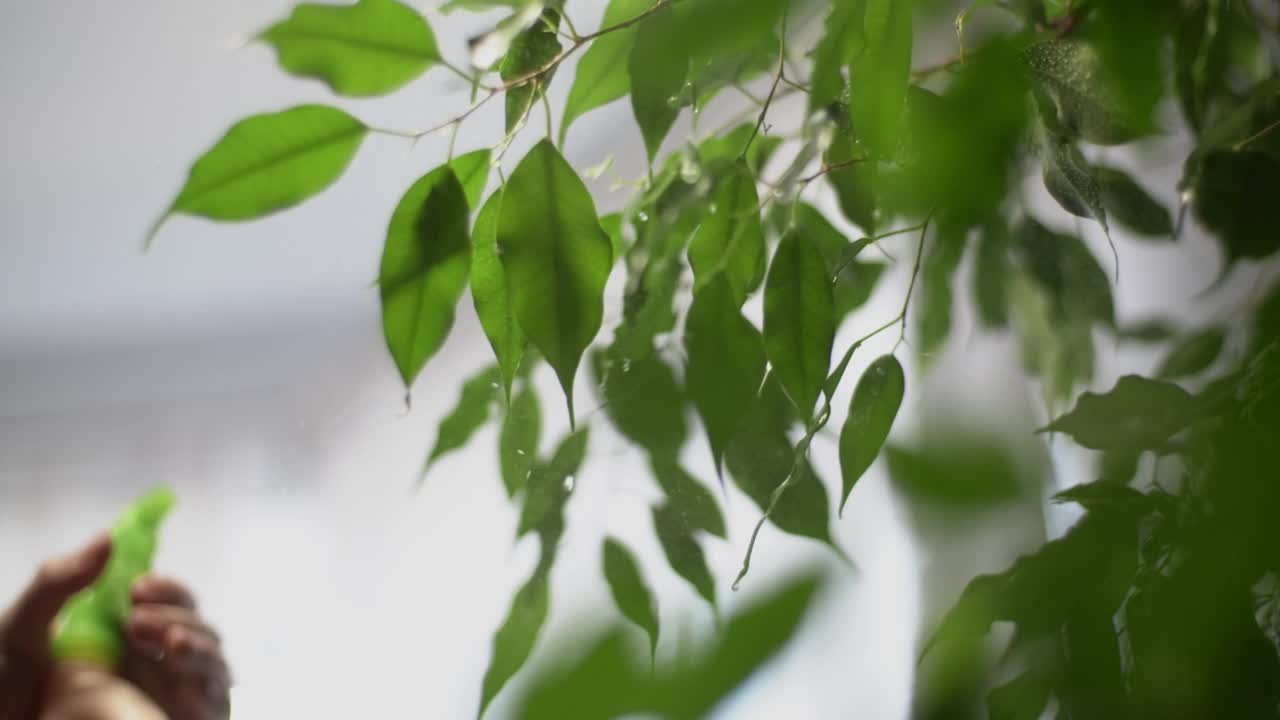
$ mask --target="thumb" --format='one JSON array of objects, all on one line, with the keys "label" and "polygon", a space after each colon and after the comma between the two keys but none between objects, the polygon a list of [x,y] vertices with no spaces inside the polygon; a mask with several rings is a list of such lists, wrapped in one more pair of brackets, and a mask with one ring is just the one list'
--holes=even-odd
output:
[{"label": "thumb", "polygon": [[71,596],[90,585],[102,572],[110,556],[112,547],[110,536],[104,533],[77,551],[45,562],[11,610],[6,622],[2,624],[4,636],[0,638],[0,643],[10,653],[31,660],[42,660],[48,656],[50,628],[57,614]]}]

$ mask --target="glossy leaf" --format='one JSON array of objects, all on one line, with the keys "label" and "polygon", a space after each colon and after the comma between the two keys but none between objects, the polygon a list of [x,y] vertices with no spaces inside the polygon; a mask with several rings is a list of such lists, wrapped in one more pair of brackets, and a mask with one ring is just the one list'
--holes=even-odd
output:
[{"label": "glossy leaf", "polygon": [[490,663],[483,679],[479,716],[482,716],[492,700],[507,682],[524,664],[531,654],[546,619],[549,607],[549,580],[545,574],[537,573],[516,593],[504,622],[493,637]]},{"label": "glossy leaf", "polygon": [[600,223],[602,228],[609,237],[614,260],[621,258],[625,250],[624,225],[624,219],[621,213],[613,213],[600,218]]},{"label": "glossy leaf", "polygon": [[691,533],[691,528],[674,508],[668,504],[653,508],[653,519],[656,533],[668,562],[672,569],[692,586],[698,594],[714,608],[717,606],[715,584],[714,579],[706,564],[705,555]]},{"label": "glossy leaf", "polygon": [[573,418],[573,382],[582,354],[600,328],[603,310],[602,296],[613,258],[608,236],[600,228],[592,199],[582,181],[549,141],[543,140],[528,153],[510,177],[505,188],[497,238],[515,315],[525,334],[555,370],[565,394],[571,422]]},{"label": "glossy leaf", "polygon": [[453,325],[455,308],[466,284],[470,259],[468,230],[469,210],[464,192],[451,168],[446,166],[432,171],[419,180],[405,193],[393,214],[388,228],[379,277],[385,340],[405,385],[409,387],[428,360],[439,350]]},{"label": "glossy leaf", "polygon": [[1166,441],[1192,420],[1197,401],[1192,396],[1175,384],[1130,375],[1121,378],[1112,390],[1105,394],[1084,393],[1072,411],[1058,418],[1040,432],[1065,433],[1083,447],[1100,450],[1159,450]]},{"label": "glossy leaf", "polygon": [[1262,152],[1248,150],[1237,152],[1226,151],[1210,153],[1205,159],[1194,189],[1194,207],[1197,217],[1217,235],[1229,262],[1245,259],[1259,259],[1271,256],[1280,250],[1280,233],[1275,232],[1273,217],[1276,197],[1280,197],[1280,162]]},{"label": "glossy leaf", "polygon": [[885,355],[872,362],[858,383],[851,400],[847,418],[841,432],[839,444],[843,488],[840,509],[841,514],[854,486],[878,456],[888,436],[901,405],[905,391],[905,378],[902,367],[893,355]]},{"label": "glossy leaf", "polygon": [[1174,379],[1198,375],[1214,363],[1223,351],[1226,339],[1224,331],[1218,328],[1209,328],[1184,338],[1172,347],[1158,368],[1155,376],[1165,379]]},{"label": "glossy leaf", "polygon": [[684,526],[693,531],[702,531],[721,538],[726,538],[726,528],[717,500],[710,490],[681,467],[675,458],[655,457],[651,461],[651,467],[655,478],[668,498],[667,505],[671,513],[679,517]]},{"label": "glossy leaf", "polygon": [[497,243],[497,232],[502,210],[503,190],[499,189],[490,196],[476,217],[471,238],[471,262],[470,273],[471,293],[477,316],[501,369],[504,394],[509,399],[513,380],[525,354],[526,338],[516,319],[509,294],[506,272],[499,255]]},{"label": "glossy leaf", "polygon": [[689,395],[703,422],[718,473],[726,447],[754,403],[754,395],[764,375],[766,361],[763,342],[759,333],[740,313],[738,304],[725,274],[717,274],[694,297],[686,322],[685,345],[688,358],[686,381]]},{"label": "glossy leaf", "polygon": [[474,211],[481,207],[481,200],[489,178],[491,150],[487,149],[480,149],[457,157],[450,161],[449,166],[453,169],[464,192],[469,207]]},{"label": "glossy leaf", "polygon": [[890,156],[896,153],[901,134],[903,110],[910,78],[912,50],[912,5],[896,0],[865,0],[865,13],[863,19],[865,46],[851,68],[850,86],[851,112],[858,133],[879,155]]},{"label": "glossy leaf", "polygon": [[501,375],[497,366],[490,366],[469,378],[463,385],[457,404],[440,423],[437,429],[437,436],[423,470],[423,476],[439,457],[464,446],[471,438],[489,419],[492,407],[501,397],[500,389]]},{"label": "glossy leaf", "polygon": [[759,215],[759,202],[754,179],[745,167],[739,163],[722,181],[714,192],[708,211],[690,244],[688,258],[695,277],[695,292],[723,273],[739,307],[764,279],[766,264],[764,237]]},{"label": "glossy leaf", "polygon": [[1091,173],[1098,185],[1102,204],[1107,214],[1118,223],[1140,236],[1172,238],[1174,227],[1169,211],[1148,194],[1140,185],[1124,172],[1104,166],[1094,166]]},{"label": "glossy leaf", "polygon": [[649,637],[651,655],[656,655],[659,627],[655,598],[641,574],[635,558],[627,548],[613,538],[606,538],[603,545],[603,572],[608,583],[615,603],[623,616],[644,630]]},{"label": "glossy leaf", "polygon": [[507,89],[505,93],[505,125],[507,134],[513,133],[523,121],[550,84],[554,70],[535,77],[530,76],[540,71],[560,54],[562,47],[556,31],[560,22],[560,13],[553,9],[548,9],[543,13],[542,18],[522,31],[514,38],[499,67],[500,76],[504,83],[516,82],[527,77],[531,80]]},{"label": "glossy leaf", "polygon": [[536,463],[541,430],[541,411],[537,394],[531,385],[527,385],[512,397],[509,408],[504,419],[499,438],[499,457],[501,474],[508,496],[513,497],[525,488],[530,473]]},{"label": "glossy leaf", "polygon": [[608,351],[600,351],[592,355],[596,381],[601,389],[605,408],[616,429],[626,437],[656,456],[675,457],[686,440],[685,398],[671,368],[656,354],[634,359],[612,357]]},{"label": "glossy leaf", "polygon": [[680,106],[679,98],[684,88],[688,72],[689,58],[680,46],[670,42],[672,29],[675,22],[674,9],[661,9],[637,27],[633,45],[628,58],[631,100],[634,115],[641,131],[651,164],[679,114]]},{"label": "glossy leaf", "polygon": [[835,307],[828,265],[814,243],[803,232],[791,231],[782,238],[774,255],[766,283],[764,303],[764,343],[771,367],[782,387],[805,418],[812,414],[830,367],[830,359],[835,333]]},{"label": "glossy leaf", "polygon": [[[560,145],[563,146],[569,128],[575,120],[590,111],[627,95],[632,88],[628,64],[637,29],[633,26],[601,36],[593,41],[576,66],[574,82],[570,90],[560,125]],[[600,27],[611,27],[638,16],[653,4],[648,0],[610,0]]]},{"label": "glossy leaf", "polygon": [[193,164],[186,183],[166,214],[183,213],[223,221],[254,219],[296,205],[326,189],[343,173],[368,131],[362,123],[341,110],[323,105],[303,105],[279,112],[254,116],[238,122],[206,153]]},{"label": "glossy leaf", "polygon": [[862,28],[866,8],[861,0],[832,3],[825,22],[823,35],[814,52],[813,67],[810,79],[809,112],[813,113],[823,109],[842,95],[845,88],[844,70],[859,54],[865,41]]},{"label": "glossy leaf", "polygon": [[296,6],[289,18],[271,26],[259,36],[275,48],[281,65],[292,74],[321,79],[337,93],[350,96],[381,95],[397,89],[412,80],[441,59],[434,34],[424,18],[411,8],[395,0],[358,0],[353,5],[339,6],[305,3]]}]

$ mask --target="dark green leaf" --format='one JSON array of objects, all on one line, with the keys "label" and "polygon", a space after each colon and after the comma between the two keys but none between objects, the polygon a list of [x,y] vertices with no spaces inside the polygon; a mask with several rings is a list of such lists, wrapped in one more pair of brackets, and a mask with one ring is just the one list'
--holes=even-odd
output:
[{"label": "dark green leaf", "polygon": [[607,234],[600,228],[592,199],[582,181],[549,141],[544,140],[533,148],[514,171],[505,188],[497,238],[514,312],[522,330],[555,370],[565,394],[572,423],[573,417],[573,382],[582,354],[600,328],[603,310],[602,298],[613,257]]},{"label": "dark green leaf", "polygon": [[827,264],[812,240],[801,231],[792,231],[783,237],[775,253],[766,284],[764,304],[764,342],[768,358],[779,383],[805,418],[812,414],[824,381],[828,374],[835,331],[834,298]]},{"label": "dark green leaf", "polygon": [[1229,262],[1245,259],[1258,259],[1270,256],[1280,249],[1280,234],[1274,230],[1275,199],[1280,196],[1280,162],[1261,152],[1252,151],[1210,153],[1205,159],[1194,189],[1194,210],[1204,225],[1216,233]]},{"label": "dark green leaf", "polygon": [[759,202],[754,179],[746,167],[738,163],[716,189],[701,225],[691,241],[687,258],[695,276],[695,292],[722,274],[726,277],[738,307],[758,287],[764,276],[766,265],[766,248],[759,215]]},{"label": "dark green leaf", "polygon": [[1209,328],[1184,338],[1173,347],[1160,365],[1156,374],[1158,378],[1173,379],[1197,375],[1209,367],[1220,355],[1224,347],[1226,339],[1224,331],[1218,328]]},{"label": "dark green leaf", "polygon": [[841,514],[852,489],[879,454],[889,434],[902,402],[905,390],[905,379],[902,367],[893,355],[884,355],[870,365],[856,386],[845,423],[841,432],[839,445],[843,487],[840,509]]},{"label": "dark green leaf", "polygon": [[498,253],[497,238],[498,226],[502,211],[503,188],[491,195],[476,217],[471,238],[471,262],[470,277],[472,298],[480,324],[493,350],[501,370],[504,395],[509,398],[513,379],[525,354],[526,338],[515,316],[508,290],[506,272]]},{"label": "dark green leaf", "polygon": [[609,351],[598,351],[592,355],[596,381],[601,389],[605,408],[618,431],[654,455],[673,458],[683,445],[687,434],[684,396],[670,367],[655,353],[637,359],[615,358]]},{"label": "dark green leaf", "polygon": [[671,505],[664,505],[653,509],[653,517],[656,533],[668,562],[674,571],[685,580],[714,608],[716,604],[715,582],[706,564],[706,560],[701,548],[691,533],[691,529],[682,516]]},{"label": "dark green leaf", "polygon": [[1109,232],[1107,217],[1100,188],[1085,160],[1076,146],[1066,139],[1044,131],[1042,135],[1043,151],[1043,179],[1046,189],[1063,208],[1072,214],[1099,222],[1105,232]]},{"label": "dark green leaf", "polygon": [[487,149],[481,149],[464,154],[453,159],[449,163],[462,187],[469,206],[473,212],[479,207],[489,176],[491,151]]},{"label": "dark green leaf", "polygon": [[613,538],[606,538],[603,547],[603,570],[616,605],[623,616],[644,630],[649,637],[651,654],[655,654],[659,630],[655,599],[641,574],[635,559],[627,548]]},{"label": "dark green leaf", "polygon": [[676,4],[677,20],[671,28],[667,40],[673,51],[683,51],[695,59],[729,57],[753,52],[770,38],[779,26],[785,6],[784,0],[753,0],[746,4],[739,0],[683,0]]},{"label": "dark green leaf", "polygon": [[[637,29],[633,26],[606,34],[594,40],[577,65],[574,81],[567,100],[560,126],[560,143],[562,147],[569,128],[575,120],[590,111],[627,95],[631,88],[628,60],[635,40]],[[604,13],[601,27],[611,27],[639,15],[653,5],[649,0],[611,0]]]},{"label": "dark green leaf", "polygon": [[1068,38],[1041,42],[1026,48],[1023,57],[1033,76],[1052,99],[1056,116],[1056,125],[1072,135],[1093,143],[1108,145],[1125,143],[1139,136],[1141,124],[1125,114],[1123,104],[1115,99],[1113,91],[1097,80],[1105,74],[1097,50],[1083,41]]},{"label": "dark green leaf", "polygon": [[989,720],[1040,720],[1047,705],[1052,687],[1052,679],[1041,668],[1033,668],[1022,673],[1005,684],[991,690],[986,697],[989,710]]},{"label": "dark green leaf", "polygon": [[470,259],[468,230],[469,210],[464,192],[451,167],[445,166],[426,174],[405,193],[393,214],[388,228],[379,277],[384,335],[389,349],[406,387],[410,386],[424,365],[440,348],[453,325],[455,308],[466,284]]},{"label": "dark green leaf", "polygon": [[966,511],[1010,501],[1017,496],[1020,490],[1017,472],[1007,452],[991,444],[971,439],[953,437],[934,441],[917,450],[890,446],[884,452],[890,476],[899,490],[913,500],[935,503],[949,508]]},{"label": "dark green leaf", "polygon": [[722,273],[714,276],[694,297],[686,322],[685,343],[688,359],[686,382],[689,394],[703,422],[716,467],[719,472],[725,448],[754,402],[754,396],[764,374],[766,359],[761,335],[741,314],[727,277]]},{"label": "dark green leaf", "polygon": [[254,116],[234,124],[216,145],[194,163],[184,187],[166,214],[183,213],[224,221],[253,219],[296,205],[326,189],[343,173],[368,131],[362,123],[341,110],[322,105],[303,105],[279,112]]},{"label": "dark green leaf", "polygon": [[354,5],[336,6],[306,3],[297,5],[288,19],[273,25],[259,36],[275,48],[281,65],[292,74],[321,79],[339,94],[353,96],[382,95],[403,86],[441,59],[434,35],[425,19],[411,8],[394,0],[358,0]]},{"label": "dark green leaf", "polygon": [[912,50],[912,5],[898,0],[866,0],[863,21],[865,45],[851,67],[850,92],[853,123],[859,136],[880,155],[889,156],[896,154],[901,133],[904,104],[910,79]]},{"label": "dark green leaf", "polygon": [[963,256],[966,230],[944,222],[939,225],[932,249],[928,254],[921,272],[920,287],[921,297],[919,301],[917,350],[923,367],[928,367],[942,347],[951,330],[952,288],[952,279]]},{"label": "dark green leaf", "polygon": [[825,22],[824,34],[814,53],[810,83],[809,110],[811,114],[825,109],[828,104],[838,99],[845,89],[844,69],[857,57],[866,41],[863,32],[863,21],[866,8],[860,0],[850,0],[846,2],[833,2]]},{"label": "dark green leaf", "polygon": [[1053,232],[1031,218],[1026,218],[1015,231],[1015,245],[1032,275],[1047,293],[1052,302],[1057,321],[1078,318],[1113,326],[1115,313],[1110,284],[1105,272],[1084,243],[1079,238]]},{"label": "dark green leaf", "polygon": [[879,227],[877,199],[873,191],[875,180],[874,166],[868,162],[858,162],[850,140],[842,132],[823,157],[828,167],[839,167],[826,173],[826,180],[834,191],[842,212],[846,219],[868,234],[875,233]]},{"label": "dark green leaf", "polygon": [[678,516],[686,529],[706,532],[721,538],[726,537],[725,524],[715,497],[705,486],[682,468],[674,458],[652,457],[651,466],[654,476],[668,498],[667,506],[670,512]]},{"label": "dark green leaf", "polygon": [[835,320],[837,325],[853,311],[866,303],[870,298],[885,269],[885,264],[858,260],[860,254],[869,243],[864,239],[851,243],[813,206],[803,203],[795,207],[794,222],[795,230],[811,239],[823,255],[828,269],[828,281],[834,276],[834,300]]},{"label": "dark green leaf", "polygon": [[549,580],[544,573],[536,573],[517,593],[505,620],[493,637],[491,659],[483,680],[479,716],[483,715],[489,704],[510,678],[520,669],[531,654],[546,618],[549,606]]},{"label": "dark green leaf", "polygon": [[[556,31],[560,22],[560,13],[554,9],[547,9],[540,20],[531,25],[514,38],[499,67],[501,79],[507,83],[530,77],[544,68],[560,54],[562,48]],[[520,125],[535,103],[540,99],[552,80],[553,70],[507,90],[505,94],[506,133],[510,134]]]},{"label": "dark green leaf", "polygon": [[1169,211],[1148,194],[1139,184],[1122,171],[1102,166],[1095,166],[1092,170],[1092,176],[1098,185],[1103,206],[1111,218],[1140,236],[1172,238],[1174,229]]},{"label": "dark green leaf", "polygon": [[1196,401],[1189,393],[1174,384],[1131,375],[1122,378],[1108,394],[1084,393],[1071,412],[1055,420],[1041,432],[1061,432],[1070,436],[1081,446],[1097,450],[1128,449],[1132,450],[1159,449],[1193,419]]},{"label": "dark green leaf", "polygon": [[1158,343],[1170,339],[1177,331],[1169,322],[1156,319],[1150,319],[1120,329],[1118,335],[1121,339],[1144,343]]},{"label": "dark green leaf", "polygon": [[1054,503],[1076,503],[1090,512],[1101,513],[1105,512],[1141,515],[1155,508],[1155,503],[1152,498],[1120,482],[1099,481],[1074,486],[1054,495],[1052,499]]},{"label": "dark green leaf", "polygon": [[1166,3],[1129,0],[1106,0],[1097,4],[1095,16],[1089,27],[1088,38],[1096,47],[1102,71],[1095,80],[1116,103],[1119,116],[1125,118],[1137,131],[1146,134],[1157,129],[1153,116],[1164,93],[1166,75],[1163,58],[1170,16]]},{"label": "dark green leaf", "polygon": [[1011,269],[1009,257],[1009,231],[1001,221],[990,221],[982,227],[978,234],[973,278],[975,302],[979,320],[986,328],[1002,328],[1008,326],[1008,275]]},{"label": "dark green leaf", "polygon": [[513,497],[526,486],[529,475],[536,463],[541,429],[541,414],[537,394],[531,385],[526,384],[511,400],[499,437],[499,457],[502,478],[509,497]]},{"label": "dark green leaf", "polygon": [[423,476],[438,458],[465,445],[475,433],[489,419],[491,408],[501,396],[500,390],[501,374],[497,366],[490,366],[468,379],[464,384],[457,404],[438,426],[436,440],[423,469]]},{"label": "dark green leaf", "polygon": [[651,165],[680,111],[682,94],[688,72],[689,59],[680,46],[670,42],[675,20],[674,10],[664,7],[638,26],[628,61],[633,112],[642,133]]}]

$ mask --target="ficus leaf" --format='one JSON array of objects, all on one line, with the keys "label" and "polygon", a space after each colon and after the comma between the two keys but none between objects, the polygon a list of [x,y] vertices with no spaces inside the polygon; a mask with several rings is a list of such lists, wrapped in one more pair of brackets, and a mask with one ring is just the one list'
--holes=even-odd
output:
[{"label": "ficus leaf", "polygon": [[879,225],[877,201],[873,188],[875,183],[874,166],[869,162],[860,162],[854,151],[852,143],[845,133],[840,133],[823,158],[827,166],[837,168],[826,173],[824,178],[834,191],[843,216],[865,233],[875,233]]},{"label": "ficus leaf", "polygon": [[770,364],[783,389],[805,418],[812,414],[830,367],[830,359],[835,332],[834,298],[827,264],[816,246],[802,231],[791,231],[782,238],[775,253],[767,278],[764,301],[764,342]]},{"label": "ficus leaf", "polygon": [[1113,327],[1115,323],[1114,303],[1109,280],[1105,272],[1084,243],[1077,237],[1053,232],[1028,216],[1015,230],[1014,243],[1030,273],[1046,291],[1053,305],[1055,320],[1080,319]]},{"label": "ficus leaf", "polygon": [[1128,175],[1120,170],[1103,166],[1093,166],[1091,173],[1099,188],[1101,202],[1110,217],[1139,236],[1172,239],[1174,228],[1169,211]]},{"label": "ficus leaf", "polygon": [[1250,150],[1213,152],[1205,157],[1194,188],[1194,211],[1205,226],[1214,231],[1230,263],[1243,259],[1259,259],[1271,256],[1280,249],[1280,234],[1274,231],[1275,198],[1280,197],[1280,161],[1262,152]]},{"label": "ficus leaf", "polygon": [[858,56],[865,41],[863,26],[865,8],[862,0],[851,0],[832,3],[825,22],[823,35],[814,52],[812,71],[810,77],[809,114],[825,109],[827,105],[840,97],[845,88],[844,68]]},{"label": "ficus leaf", "polygon": [[584,427],[570,433],[563,438],[550,459],[536,463],[528,477],[517,533],[517,539],[531,532],[537,533],[544,545],[543,563],[547,562],[545,549],[555,545],[564,529],[563,510],[576,485],[576,475],[584,462],[589,438],[588,429]]},{"label": "ficus leaf", "polygon": [[503,191],[501,187],[491,195],[476,217],[471,237],[471,259],[470,278],[472,299],[482,328],[493,350],[501,370],[504,395],[510,399],[512,383],[525,352],[526,338],[515,317],[508,289],[506,272],[498,253],[497,232],[502,210]]},{"label": "ficus leaf", "polygon": [[1042,716],[1051,694],[1053,678],[1041,668],[1033,668],[1022,673],[1008,682],[992,689],[986,696],[990,720],[1037,720]]},{"label": "ficus leaf", "polygon": [[[517,81],[543,69],[560,53],[562,48],[557,32],[561,17],[557,10],[549,8],[544,12],[540,21],[534,23],[522,31],[514,38],[499,67],[501,79],[505,82]],[[505,128],[508,135],[515,131],[550,84],[554,69],[524,83],[507,89],[505,95]]]},{"label": "ficus leaf", "polygon": [[605,408],[616,429],[626,437],[657,457],[674,457],[683,446],[687,433],[685,414],[686,400],[671,368],[655,353],[636,359],[617,357],[609,351],[597,351],[592,355],[596,381],[601,389]]},{"label": "ficus leaf", "polygon": [[689,525],[671,505],[665,504],[653,509],[652,513],[656,534],[669,564],[674,571],[691,585],[701,597],[707,601],[713,608],[717,607],[715,581],[708,568],[702,549],[693,536]]},{"label": "ficus leaf", "polygon": [[848,414],[840,436],[840,458],[843,486],[840,510],[842,514],[850,492],[881,451],[900,408],[905,390],[905,379],[902,367],[893,355],[884,355],[870,365],[859,381],[852,397]]},{"label": "ficus leaf", "polygon": [[828,281],[833,283],[833,296],[835,319],[837,326],[853,311],[865,304],[870,298],[885,270],[884,263],[862,261],[861,252],[871,243],[864,238],[850,243],[814,206],[801,203],[794,210],[795,230],[811,239],[824,258],[828,271]]},{"label": "ficus leaf", "polygon": [[651,460],[651,467],[655,478],[668,498],[667,506],[691,530],[703,531],[720,538],[726,538],[726,530],[723,517],[715,497],[704,485],[682,468],[674,457],[654,456]]},{"label": "ficus leaf", "polygon": [[381,95],[397,89],[412,80],[441,59],[434,34],[426,20],[413,9],[395,0],[358,0],[353,5],[337,6],[307,3],[296,6],[289,18],[271,26],[259,36],[275,48],[281,65],[291,74],[321,79],[337,93],[350,96]]},{"label": "ficus leaf", "polygon": [[623,616],[644,630],[649,638],[651,656],[656,656],[659,626],[654,596],[640,572],[637,562],[629,550],[614,538],[608,537],[603,543],[603,571],[616,605]]},{"label": "ficus leaf", "polygon": [[385,340],[407,389],[424,365],[440,348],[453,325],[455,308],[466,283],[470,259],[468,229],[469,210],[464,192],[451,167],[445,166],[430,172],[419,180],[405,193],[392,216],[383,253],[379,278]]},{"label": "ficus leaf", "polygon": [[501,475],[509,498],[513,497],[525,488],[530,473],[536,462],[541,430],[541,412],[537,394],[531,384],[526,384],[511,399],[499,436],[499,456]]},{"label": "ficus leaf", "polygon": [[863,21],[865,45],[851,68],[850,86],[851,112],[857,133],[880,155],[891,156],[897,152],[902,124],[902,116],[910,78],[912,50],[912,5],[895,0],[866,0]]},{"label": "ficus leaf", "polygon": [[1112,91],[1099,81],[1104,74],[1101,60],[1096,49],[1084,41],[1068,38],[1035,43],[1024,50],[1023,58],[1033,76],[1052,99],[1056,116],[1055,124],[1074,136],[1093,143],[1108,145],[1125,143],[1138,137],[1140,124],[1125,116],[1122,103],[1117,102]]},{"label": "ficus leaf", "polygon": [[984,225],[977,234],[977,246],[973,276],[974,295],[978,318],[982,325],[988,328],[1002,328],[1008,326],[1008,274],[1010,270],[1009,247],[1009,231],[1002,221],[993,220]]},{"label": "ficus leaf", "polygon": [[613,259],[609,239],[599,225],[592,198],[580,178],[548,140],[543,140],[524,157],[505,186],[497,237],[515,316],[526,335],[556,372],[565,394],[569,415],[573,422],[573,382],[582,354],[600,328],[603,310],[602,296]]},{"label": "ficus leaf", "polygon": [[758,287],[765,274],[766,250],[759,214],[759,202],[754,179],[744,164],[735,165],[715,190],[708,211],[690,244],[688,258],[695,277],[695,293],[719,275],[724,275],[738,306]]},{"label": "ficus leaf", "polygon": [[422,472],[423,477],[438,458],[465,445],[475,433],[488,421],[492,407],[501,397],[500,387],[501,375],[499,367],[491,366],[483,369],[464,382],[457,404],[438,425],[436,440],[429,454]]},{"label": "ficus leaf", "polygon": [[1091,512],[1108,512],[1140,515],[1156,508],[1156,503],[1152,498],[1130,487],[1123,482],[1116,482],[1104,480],[1077,485],[1057,493],[1052,498],[1053,503],[1075,503]]},{"label": "ficus leaf", "polygon": [[1184,338],[1172,347],[1158,368],[1156,376],[1163,379],[1173,379],[1187,377],[1199,374],[1209,367],[1219,356],[1224,348],[1226,336],[1221,328],[1208,328]]},{"label": "ficus leaf", "polygon": [[531,654],[547,616],[549,605],[549,578],[543,573],[537,573],[516,593],[504,622],[493,637],[490,663],[483,679],[480,707],[478,716],[482,716],[490,703],[510,678],[520,669]]},{"label": "ficus leaf", "polygon": [[689,59],[679,46],[670,42],[672,27],[675,22],[674,10],[664,7],[637,27],[627,66],[630,79],[631,102],[634,115],[641,131],[651,164],[679,114],[681,105],[679,98],[684,88],[688,72]]},{"label": "ficus leaf", "polygon": [[1100,188],[1089,167],[1078,149],[1070,141],[1046,131],[1041,134],[1044,150],[1043,182],[1047,190],[1062,207],[1072,214],[1099,222],[1104,231],[1108,231],[1108,222]]},{"label": "ficus leaf", "polygon": [[928,254],[921,272],[920,285],[921,297],[918,303],[918,339],[916,348],[923,367],[928,367],[942,347],[950,332],[952,321],[952,279],[963,256],[967,231],[944,221],[939,225],[932,248]]},{"label": "ficus leaf", "polygon": [[1065,433],[1083,447],[1099,450],[1137,450],[1158,449],[1192,420],[1196,404],[1194,397],[1178,386],[1171,383],[1130,375],[1121,378],[1112,390],[1105,394],[1084,393],[1072,411],[1056,419],[1040,432]]},{"label": "ficus leaf", "polygon": [[480,203],[489,177],[491,151],[487,149],[479,149],[454,158],[449,164],[463,189],[469,207],[474,211],[481,207]]},{"label": "ficus leaf", "polygon": [[[632,88],[628,64],[637,29],[633,26],[601,36],[593,41],[576,66],[575,77],[567,99],[560,127],[560,145],[563,146],[569,128],[575,120],[590,111],[627,95]],[[651,6],[650,0],[611,0],[605,11],[601,27],[611,27],[639,15]]]}]

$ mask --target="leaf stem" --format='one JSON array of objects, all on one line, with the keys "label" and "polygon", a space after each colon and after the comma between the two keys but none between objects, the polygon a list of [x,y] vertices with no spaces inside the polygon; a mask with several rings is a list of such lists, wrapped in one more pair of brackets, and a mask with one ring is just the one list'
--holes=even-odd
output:
[{"label": "leaf stem", "polygon": [[776,94],[785,71],[786,51],[786,11],[782,17],[782,27],[779,36],[779,53],[778,66],[769,92],[762,106],[755,125],[740,155],[740,159],[745,159],[752,145],[765,122],[769,108]]},{"label": "leaf stem", "polygon": [[1232,150],[1239,151],[1256,141],[1264,137],[1273,131],[1280,127],[1280,119],[1273,122],[1254,134],[1236,144]]},{"label": "leaf stem", "polygon": [[894,344],[894,351],[905,340],[907,319],[910,303],[921,267],[921,263],[928,230],[932,217],[932,211],[922,225],[920,239],[907,292],[899,318],[901,326],[898,342]]}]

